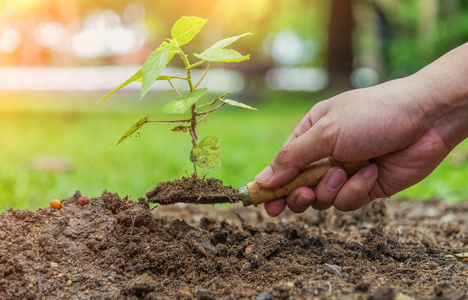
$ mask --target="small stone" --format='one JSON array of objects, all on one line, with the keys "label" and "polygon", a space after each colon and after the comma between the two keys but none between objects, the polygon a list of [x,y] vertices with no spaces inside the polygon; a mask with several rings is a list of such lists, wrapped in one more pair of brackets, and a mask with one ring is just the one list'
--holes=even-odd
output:
[{"label": "small stone", "polygon": [[336,265],[326,264],[325,263],[324,268],[325,270],[330,273],[336,276],[341,276],[341,272],[340,267]]},{"label": "small stone", "polygon": [[241,270],[242,272],[249,271],[253,269],[253,264],[249,262],[245,262],[242,267]]},{"label": "small stone", "polygon": [[100,241],[101,241],[105,238],[102,236],[97,236],[96,239]]},{"label": "small stone", "polygon": [[217,249],[218,256],[227,256],[228,252],[228,251],[227,247],[223,244],[217,244],[216,247],[216,251]]},{"label": "small stone", "polygon": [[66,283],[67,286],[71,286],[72,285],[72,281],[70,278]]},{"label": "small stone", "polygon": [[246,247],[245,251],[245,255],[247,255],[251,253],[255,250],[255,246],[254,245],[250,245]]},{"label": "small stone", "polygon": [[294,283],[292,282],[288,282],[286,285],[291,288],[294,287]]},{"label": "small stone", "polygon": [[440,222],[444,223],[456,221],[457,217],[453,214],[449,214],[445,215],[440,218]]},{"label": "small stone", "polygon": [[0,231],[0,240],[5,240],[7,236],[6,232],[5,232],[1,230]]},{"label": "small stone", "polygon": [[183,291],[183,294],[188,297],[193,298],[193,294],[188,291]]},{"label": "small stone", "polygon": [[55,262],[51,262],[50,265],[51,268],[57,268],[58,266],[59,265]]},{"label": "small stone", "polygon": [[61,278],[65,275],[61,273],[57,275],[57,278]]},{"label": "small stone", "polygon": [[409,296],[401,293],[399,293],[399,295],[398,293],[394,299],[395,300],[414,300],[415,298]]},{"label": "small stone", "polygon": [[257,300],[269,300],[273,298],[273,295],[269,292],[265,292],[261,293],[258,297]]}]

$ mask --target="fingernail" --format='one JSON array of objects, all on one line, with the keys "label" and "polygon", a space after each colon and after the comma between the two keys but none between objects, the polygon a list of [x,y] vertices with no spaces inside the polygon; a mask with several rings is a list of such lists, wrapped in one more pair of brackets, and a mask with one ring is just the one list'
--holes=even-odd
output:
[{"label": "fingernail", "polygon": [[255,176],[255,180],[256,182],[265,183],[269,182],[272,178],[274,173],[270,165],[268,165],[265,169]]},{"label": "fingernail", "polygon": [[377,171],[377,169],[376,165],[370,165],[364,168],[363,167],[362,174],[364,178],[368,179],[376,175]]},{"label": "fingernail", "polygon": [[328,180],[327,183],[327,187],[332,190],[333,190],[339,187],[347,177],[345,173],[341,170],[335,170],[331,175]]},{"label": "fingernail", "polygon": [[311,197],[301,194],[299,194],[296,200],[296,204],[299,206],[305,206],[310,204],[310,202],[312,199]]}]

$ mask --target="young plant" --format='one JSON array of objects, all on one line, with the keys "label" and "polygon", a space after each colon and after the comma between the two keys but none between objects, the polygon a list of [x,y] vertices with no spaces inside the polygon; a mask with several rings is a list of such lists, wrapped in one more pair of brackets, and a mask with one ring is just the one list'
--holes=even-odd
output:
[{"label": "young plant", "polygon": [[[148,115],[144,116],[129,128],[111,149],[118,145],[146,124],[162,122],[180,123],[170,131],[178,131],[190,133],[192,147],[189,160],[193,163],[195,176],[197,174],[197,167],[208,169],[220,166],[220,142],[216,136],[210,136],[203,138],[199,143],[197,128],[206,117],[226,104],[252,110],[257,110],[243,103],[225,98],[231,93],[229,91],[202,105],[196,105],[207,92],[207,88],[198,88],[208,71],[212,62],[241,62],[249,59],[250,55],[242,55],[234,50],[225,48],[240,38],[252,34],[246,33],[221,40],[199,54],[192,54],[199,60],[191,65],[188,56],[180,47],[189,43],[199,32],[207,20],[196,17],[182,17],[173,26],[171,30],[172,38],[165,41],[153,52],[149,56],[141,69],[123,83],[103,97],[100,101],[104,100],[118,90],[135,81],[141,81],[141,99],[144,97],[154,82],[158,80],[163,80],[169,83],[179,97],[163,106],[161,112],[176,114],[182,114],[189,111],[191,116],[185,119],[167,120],[150,120]],[[186,72],[184,76],[161,75],[161,73],[175,55],[178,55],[185,65]],[[189,94],[184,95],[173,85],[172,80],[184,80],[188,85]],[[195,84],[192,77],[192,69],[207,63],[206,70]]]}]

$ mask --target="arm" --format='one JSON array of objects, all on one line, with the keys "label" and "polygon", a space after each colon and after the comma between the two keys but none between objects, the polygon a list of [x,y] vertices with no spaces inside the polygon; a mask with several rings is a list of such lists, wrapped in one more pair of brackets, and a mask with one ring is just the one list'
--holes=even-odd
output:
[{"label": "arm", "polygon": [[387,82],[370,88],[349,91],[319,103],[313,107],[296,128],[272,161],[256,178],[257,183],[263,187],[270,188],[286,183],[296,175],[298,171],[313,162],[327,156],[331,156],[338,160],[351,161],[370,159],[372,163],[348,179],[342,169],[332,167],[315,189],[301,187],[292,192],[287,198],[275,200],[265,204],[266,211],[273,216],[279,215],[286,205],[294,212],[302,212],[310,206],[319,209],[326,209],[333,205],[339,209],[345,211],[357,209],[377,198],[390,196],[420,181],[430,174],[455,146],[468,136],[468,43],[450,52],[412,76]]}]

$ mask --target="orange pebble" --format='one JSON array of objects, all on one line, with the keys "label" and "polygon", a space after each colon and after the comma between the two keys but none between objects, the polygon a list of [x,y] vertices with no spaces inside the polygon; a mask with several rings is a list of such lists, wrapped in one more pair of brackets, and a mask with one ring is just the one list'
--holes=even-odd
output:
[{"label": "orange pebble", "polygon": [[61,207],[61,202],[59,200],[55,199],[54,199],[50,201],[50,206],[55,209],[60,209]]}]

